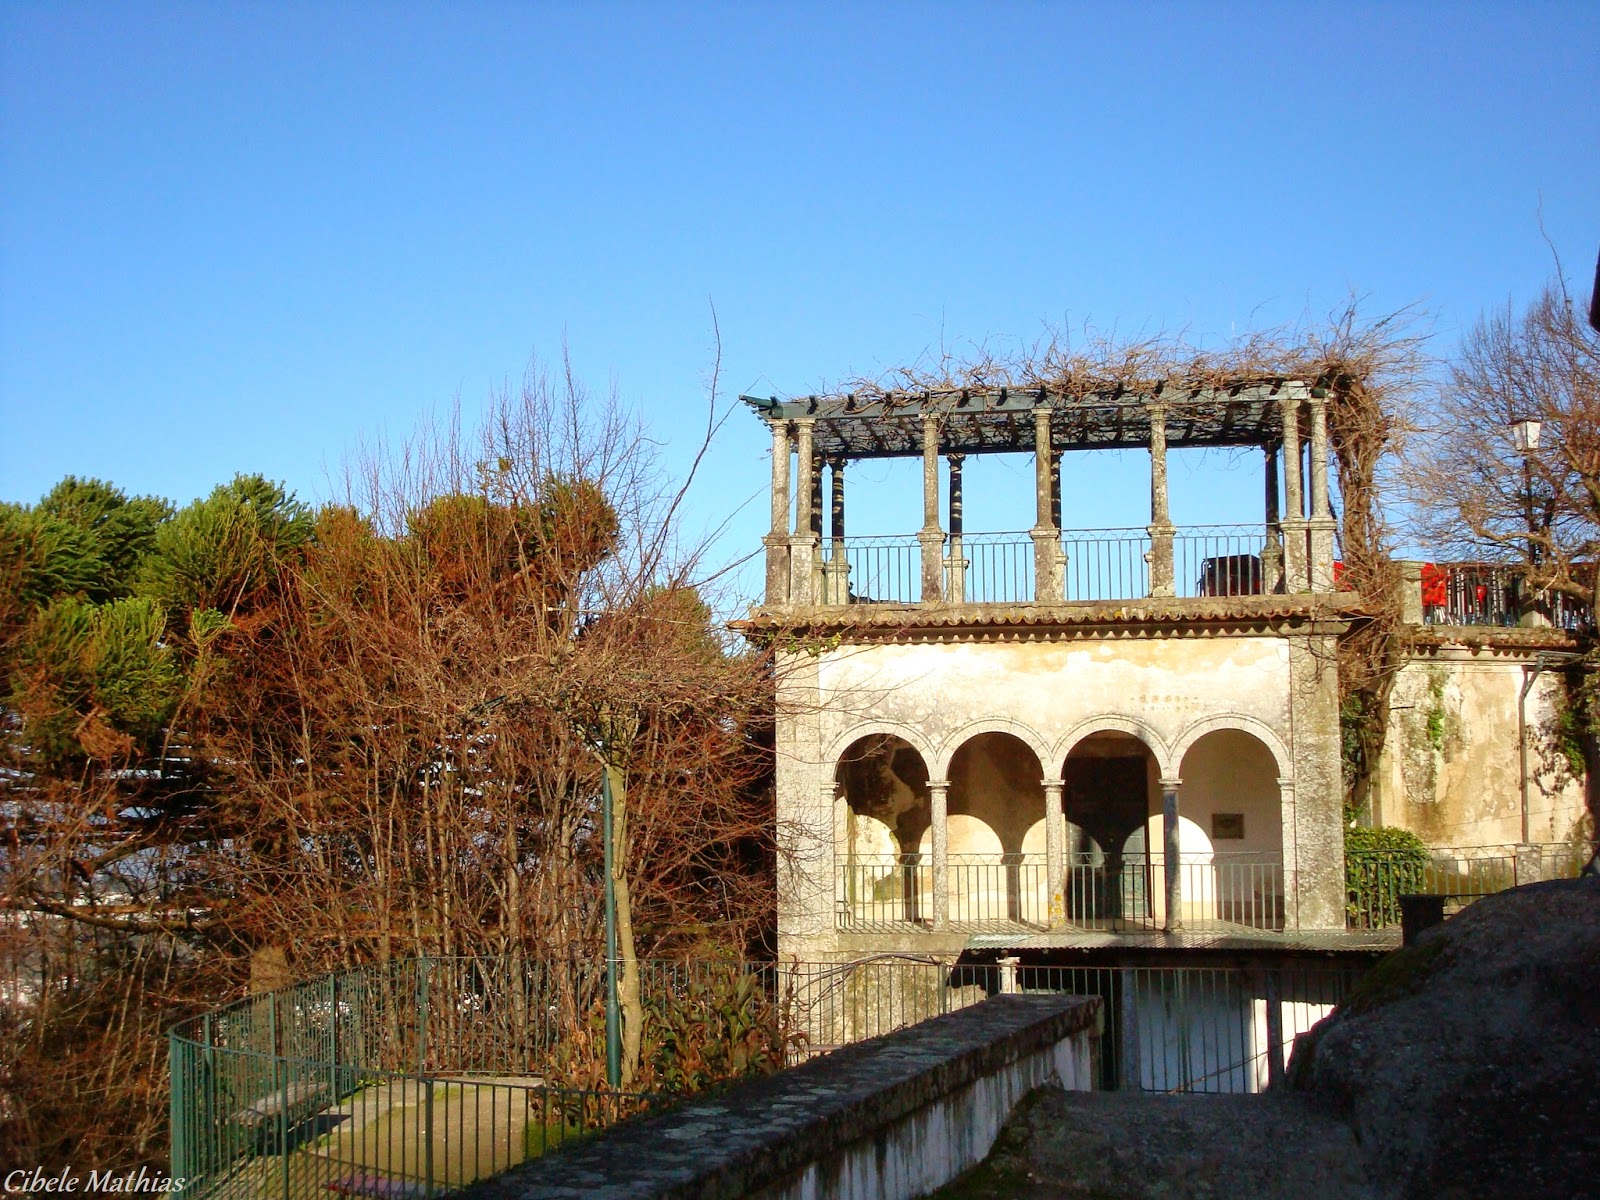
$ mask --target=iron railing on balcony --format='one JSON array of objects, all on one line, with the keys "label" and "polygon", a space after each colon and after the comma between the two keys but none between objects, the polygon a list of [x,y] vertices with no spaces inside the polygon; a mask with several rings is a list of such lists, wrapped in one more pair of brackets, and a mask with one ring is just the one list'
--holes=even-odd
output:
[{"label": "iron railing on balcony", "polygon": [[[1521,594],[1522,568],[1506,564],[1460,562],[1423,565],[1421,575],[1423,621],[1431,625],[1517,625],[1524,615]],[[1526,608],[1554,627],[1575,631],[1593,629],[1595,618],[1587,606],[1562,593],[1548,592],[1532,597]]]},{"label": "iron railing on balcony", "polygon": [[[893,537],[867,537],[821,542],[818,559],[818,595],[825,604],[864,603],[914,604],[921,600],[922,546],[916,534]],[[1278,585],[1265,553],[1269,542],[1264,527],[1236,525],[1188,526],[1173,536],[1174,591],[1180,597],[1257,595]],[[952,602],[982,604],[1032,604],[1036,595],[1035,547],[1030,535],[1022,531],[963,535],[959,542],[946,537],[942,561],[945,594]],[[1063,600],[1088,602],[1145,598],[1150,592],[1151,539],[1145,528],[1062,531],[1060,538]]]},{"label": "iron railing on balcony", "polygon": [[1150,538],[1143,528],[1113,529],[1064,531],[1062,535],[1063,567],[1063,598],[1068,601],[1094,601],[1148,597]]},{"label": "iron railing on balcony", "polygon": [[1025,604],[1034,601],[1036,587],[1032,542],[1025,531],[963,535],[958,556],[954,539],[946,539],[946,594],[953,602],[981,604]]},{"label": "iron railing on balcony", "polygon": [[[1037,931],[1051,927],[1048,865],[1042,855],[951,855],[946,865],[947,927],[964,931]],[[1286,920],[1281,855],[1243,852],[1213,854],[1179,862],[1183,925],[1191,929],[1281,931]],[[1063,869],[1061,927],[1084,930],[1153,931],[1165,927],[1165,873],[1162,856],[1069,855]],[[911,926],[930,928],[935,924],[933,866],[925,854],[853,860],[838,867],[837,922],[841,929],[886,931]]]}]

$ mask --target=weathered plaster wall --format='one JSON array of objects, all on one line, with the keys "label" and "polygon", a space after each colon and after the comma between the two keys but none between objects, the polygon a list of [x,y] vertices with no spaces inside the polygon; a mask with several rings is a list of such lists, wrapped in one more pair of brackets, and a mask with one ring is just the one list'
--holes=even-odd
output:
[{"label": "weathered plaster wall", "polygon": [[[1343,923],[1342,831],[1336,686],[1332,668],[1333,630],[1308,634],[1147,637],[1112,636],[1013,642],[913,642],[839,646],[812,657],[798,652],[783,663],[778,732],[778,813],[785,839],[831,829],[834,837],[808,847],[787,869],[816,872],[814,879],[780,888],[780,953],[822,958],[833,953],[832,853],[850,842],[848,802],[832,804],[838,757],[854,740],[874,731],[902,737],[921,754],[932,780],[951,780],[949,853],[1043,850],[1037,825],[1042,812],[1033,758],[1046,779],[1059,779],[1067,753],[1097,731],[1115,730],[1136,736],[1150,749],[1156,778],[1180,778],[1186,756],[1196,779],[1186,786],[1198,809],[1230,790],[1231,754],[1251,740],[1201,741],[1217,729],[1241,730],[1260,742],[1238,768],[1257,821],[1246,820],[1253,840],[1269,831],[1267,792],[1283,779],[1280,834],[1286,887],[1292,894],[1299,865],[1303,928],[1340,928]],[[968,772],[986,755],[991,779],[980,796]],[[1032,754],[1006,739],[987,739],[956,759],[962,746],[984,733],[1010,733]],[[995,806],[1015,807],[1019,815],[1000,819]],[[1194,828],[1209,833],[1209,807]]]},{"label": "weathered plaster wall", "polygon": [[[1517,704],[1534,659],[1530,654],[1448,646],[1415,659],[1399,672],[1391,698],[1391,721],[1372,798],[1374,822],[1409,829],[1434,846],[1499,848],[1515,845],[1522,839]],[[1571,842],[1587,829],[1583,779],[1575,777],[1558,742],[1556,723],[1565,703],[1565,687],[1559,671],[1540,672],[1527,698],[1530,840],[1535,843]]]},{"label": "weathered plaster wall", "polygon": [[[1197,741],[1185,755],[1181,767],[1180,810],[1205,836],[1209,851],[1221,854],[1279,851],[1282,845],[1282,825],[1277,766],[1268,749],[1257,739],[1237,730],[1215,730]],[[1213,815],[1220,812],[1243,816],[1244,838],[1218,840],[1212,837]]]}]

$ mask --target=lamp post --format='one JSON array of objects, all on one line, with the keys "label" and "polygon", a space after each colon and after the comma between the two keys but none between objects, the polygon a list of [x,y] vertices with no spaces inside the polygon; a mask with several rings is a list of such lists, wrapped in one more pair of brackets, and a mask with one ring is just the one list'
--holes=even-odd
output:
[{"label": "lamp post", "polygon": [[621,1027],[618,982],[616,907],[614,876],[613,801],[609,765],[602,767],[602,803],[604,878],[604,911],[607,967],[606,976],[606,1058],[607,1080],[610,1087],[617,1090],[621,1083]]},{"label": "lamp post", "polygon": [[1540,561],[1539,547],[1535,539],[1538,529],[1535,518],[1532,473],[1532,461],[1539,448],[1542,421],[1532,418],[1522,418],[1512,423],[1510,427],[1515,448],[1522,457],[1524,517],[1527,532],[1526,565],[1518,587],[1519,607],[1519,624],[1533,624],[1536,617],[1528,577]]}]

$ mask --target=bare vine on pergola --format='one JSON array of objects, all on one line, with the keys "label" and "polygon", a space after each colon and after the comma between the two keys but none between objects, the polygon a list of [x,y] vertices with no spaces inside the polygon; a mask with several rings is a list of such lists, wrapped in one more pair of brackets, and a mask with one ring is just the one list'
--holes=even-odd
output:
[{"label": "bare vine on pergola", "polygon": [[1416,311],[1407,308],[1375,319],[1363,318],[1355,301],[1323,322],[1256,332],[1218,348],[1203,348],[1167,335],[1125,338],[1089,331],[1075,338],[1066,330],[1050,330],[1034,344],[1005,350],[981,343],[962,353],[942,348],[911,364],[821,388],[825,397],[892,406],[965,391],[1047,392],[1073,403],[1094,404],[1141,396],[1238,395],[1241,390],[1295,379],[1327,396],[1329,438],[1335,464],[1343,586],[1360,593],[1367,614],[1340,640],[1337,665],[1345,748],[1345,781],[1353,808],[1363,808],[1366,786],[1384,745],[1390,689],[1408,649],[1399,603],[1400,571],[1393,558],[1388,499],[1396,493],[1396,474],[1410,435],[1419,427],[1417,407],[1430,365]]}]

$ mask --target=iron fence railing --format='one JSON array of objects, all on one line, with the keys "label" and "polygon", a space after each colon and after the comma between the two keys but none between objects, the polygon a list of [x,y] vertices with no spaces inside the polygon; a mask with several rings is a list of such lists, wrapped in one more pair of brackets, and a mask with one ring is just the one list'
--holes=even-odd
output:
[{"label": "iron fence railing", "polygon": [[1068,601],[1093,601],[1142,598],[1149,595],[1149,568],[1150,538],[1143,528],[1063,531],[1062,548],[1065,557],[1063,569],[1063,598]]},{"label": "iron fence railing", "polygon": [[1516,847],[1441,847],[1425,850],[1351,850],[1346,852],[1347,924],[1352,929],[1382,929],[1401,925],[1400,897],[1411,893],[1444,896],[1450,909],[1458,909],[1476,899],[1532,881],[1523,875],[1524,865],[1532,867],[1533,880],[1576,877],[1588,857],[1588,847],[1562,842],[1527,847],[1528,858],[1518,854]]},{"label": "iron fence railing", "polygon": [[1263,562],[1268,539],[1264,527],[1215,525],[1186,528],[1173,537],[1175,587],[1179,596],[1231,597],[1262,594],[1273,590],[1278,581],[1266,577],[1268,567]]},{"label": "iron fence railing", "polygon": [[[558,1009],[565,998],[588,992],[602,973],[592,965],[499,960],[428,959],[361,969],[255,997],[178,1026],[171,1033],[172,1169],[186,1195],[291,1200],[329,1195],[409,1197],[441,1196],[668,1101],[669,1095],[571,1086]],[[759,1021],[791,1061],[901,1028],[1005,992],[1057,992],[1100,997],[1105,1006],[1101,1086],[1150,1090],[1255,1091],[1278,1076],[1294,1039],[1341,1000],[1359,973],[1356,969],[1085,967],[1029,966],[1010,959],[942,963],[903,955],[881,955],[846,963],[641,963],[647,1042],[681,1025],[730,1000],[757,1007]],[[444,1065],[456,1060],[493,1064],[493,1069]],[[535,1027],[531,1039],[518,1035],[519,1021]],[[495,1045],[490,1029],[510,1037],[508,1045]],[[526,1007],[530,995],[554,1008]]]},{"label": "iron fence railing", "polygon": [[[1269,852],[1212,853],[1179,862],[1183,923],[1187,928],[1281,931],[1286,923],[1281,855]],[[971,931],[1035,931],[1050,927],[1049,869],[1043,855],[951,855],[946,865],[947,924],[951,929]],[[1162,856],[1071,854],[1063,864],[1061,927],[1113,931],[1155,931],[1165,927],[1165,870]],[[837,925],[846,930],[889,930],[907,925],[932,926],[934,919],[934,871],[926,854],[853,858],[837,867]]]},{"label": "iron fence railing", "polygon": [[985,604],[1009,604],[1032,603],[1036,592],[1033,542],[1025,532],[963,535],[958,549],[954,538],[946,542],[946,595],[954,602]]},{"label": "iron fence railing", "polygon": [[[818,593],[823,603],[918,603],[921,598],[922,545],[917,535],[822,540],[818,553]],[[1174,589],[1178,597],[1250,595],[1272,590],[1279,582],[1265,556],[1269,538],[1264,527],[1236,525],[1188,526],[1172,535]],[[942,551],[944,594],[955,602],[990,604],[1032,603],[1036,595],[1035,543],[1024,531],[947,536]],[[1061,531],[1058,548],[1062,558],[1063,600],[1098,601],[1145,598],[1150,594],[1151,539],[1146,528]]]},{"label": "iron fence railing", "polygon": [[[1421,574],[1423,621],[1431,625],[1517,625],[1522,617],[1522,567],[1506,564],[1461,562],[1457,563],[1423,564]],[[1529,608],[1553,626],[1575,632],[1594,628],[1594,616],[1589,607],[1562,593],[1548,592],[1531,597]]]},{"label": "iron fence railing", "polygon": [[821,600],[826,604],[871,603],[911,604],[919,602],[921,593],[921,547],[916,537],[847,538],[842,543],[827,541],[822,542]]}]

